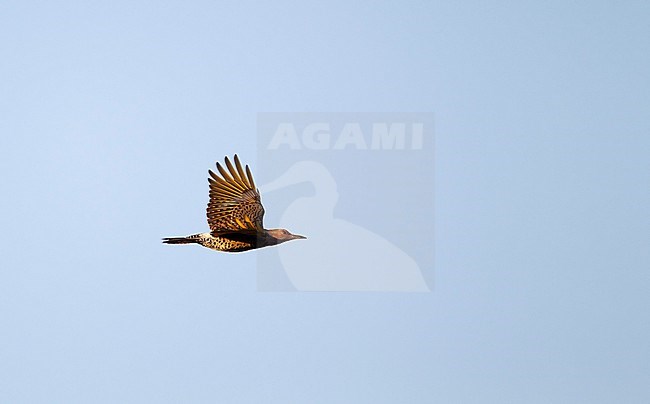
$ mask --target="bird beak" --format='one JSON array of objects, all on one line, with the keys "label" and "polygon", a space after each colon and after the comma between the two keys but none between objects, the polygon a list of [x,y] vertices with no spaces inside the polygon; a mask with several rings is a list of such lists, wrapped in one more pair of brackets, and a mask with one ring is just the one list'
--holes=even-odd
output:
[{"label": "bird beak", "polygon": [[292,234],[292,239],[306,239],[306,237],[301,235]]}]

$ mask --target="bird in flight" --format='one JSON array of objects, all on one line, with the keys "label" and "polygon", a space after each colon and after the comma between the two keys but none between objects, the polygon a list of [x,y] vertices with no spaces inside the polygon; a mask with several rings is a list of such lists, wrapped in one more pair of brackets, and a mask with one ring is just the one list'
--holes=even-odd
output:
[{"label": "bird in flight", "polygon": [[240,252],[278,244],[295,239],[305,239],[306,237],[293,234],[285,229],[263,229],[263,221],[264,209],[262,205],[259,191],[256,187],[248,165],[243,170],[238,155],[234,154],[234,166],[226,156],[225,163],[227,170],[217,162],[217,166],[220,176],[209,169],[209,202],[207,208],[207,216],[210,232],[196,234],[184,237],[173,237],[163,238],[163,243],[170,244],[199,244],[207,248],[228,252]]}]

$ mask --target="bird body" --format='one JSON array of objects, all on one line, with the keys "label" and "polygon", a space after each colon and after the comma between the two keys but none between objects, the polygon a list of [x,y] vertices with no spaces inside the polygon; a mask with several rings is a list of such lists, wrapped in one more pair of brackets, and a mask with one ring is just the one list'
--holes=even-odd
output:
[{"label": "bird body", "polygon": [[226,170],[221,164],[217,163],[218,175],[209,169],[210,199],[206,210],[208,222],[211,231],[207,233],[200,233],[184,237],[171,237],[162,239],[164,244],[199,244],[207,248],[227,252],[240,252],[278,244],[295,239],[304,239],[304,236],[292,234],[284,229],[263,229],[263,222],[264,209],[262,205],[259,191],[256,187],[248,165],[243,170],[237,154],[234,158],[235,166],[225,157]]},{"label": "bird body", "polygon": [[209,233],[201,233],[197,234],[184,237],[173,237],[164,239],[164,243],[169,244],[200,244],[201,246],[219,251],[234,252],[246,251],[247,250],[257,248],[255,244],[250,242],[240,241],[224,237],[216,237]]}]

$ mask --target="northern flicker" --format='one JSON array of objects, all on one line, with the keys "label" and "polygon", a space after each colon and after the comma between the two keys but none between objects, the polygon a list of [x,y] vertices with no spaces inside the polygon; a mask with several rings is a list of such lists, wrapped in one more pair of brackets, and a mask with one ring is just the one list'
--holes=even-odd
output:
[{"label": "northern flicker", "polygon": [[209,202],[207,208],[207,216],[210,232],[196,234],[184,237],[175,237],[163,238],[163,243],[170,244],[198,244],[211,249],[228,252],[240,252],[278,244],[295,239],[305,239],[306,237],[293,234],[284,229],[263,229],[263,221],[264,209],[262,205],[259,191],[256,187],[248,165],[243,170],[238,155],[234,154],[234,167],[226,156],[225,161],[226,169],[217,162],[217,168],[221,177],[209,169]]}]

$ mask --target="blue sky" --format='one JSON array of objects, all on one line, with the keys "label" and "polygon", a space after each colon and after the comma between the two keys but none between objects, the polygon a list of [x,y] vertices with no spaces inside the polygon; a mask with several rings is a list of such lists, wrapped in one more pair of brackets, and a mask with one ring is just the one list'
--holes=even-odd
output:
[{"label": "blue sky", "polygon": [[[318,3],[118,2],[106,3],[5,1],[0,8],[0,142],[3,191],[0,201],[0,402],[542,402],[647,402],[650,355],[649,291],[650,119],[649,5],[643,2],[496,2]],[[432,111],[436,118],[435,286],[432,293],[257,293],[255,253],[228,256],[199,248],[163,246],[160,237],[205,230],[206,170],[225,155],[256,156],[256,115],[262,111]]]}]

